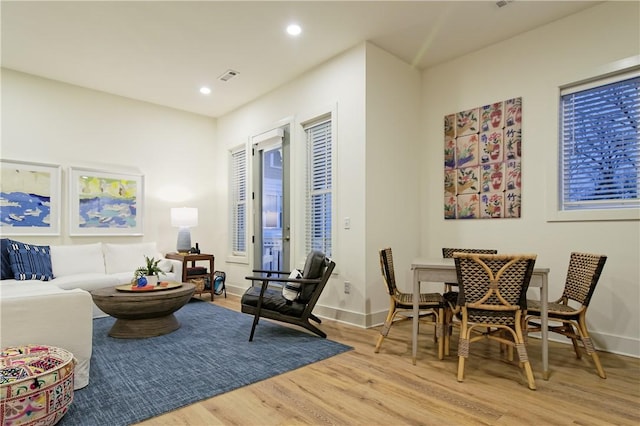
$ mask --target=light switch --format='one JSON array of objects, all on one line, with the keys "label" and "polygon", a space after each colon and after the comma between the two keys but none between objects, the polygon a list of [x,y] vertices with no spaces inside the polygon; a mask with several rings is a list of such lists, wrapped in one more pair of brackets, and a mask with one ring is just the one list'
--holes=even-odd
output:
[{"label": "light switch", "polygon": [[351,224],[350,219],[350,217],[345,217],[344,220],[344,229],[350,229]]}]

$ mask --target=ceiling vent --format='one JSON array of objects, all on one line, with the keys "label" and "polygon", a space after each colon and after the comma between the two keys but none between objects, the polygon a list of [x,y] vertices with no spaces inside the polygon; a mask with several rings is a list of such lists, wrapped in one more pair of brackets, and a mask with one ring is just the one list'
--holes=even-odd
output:
[{"label": "ceiling vent", "polygon": [[238,75],[240,73],[238,72],[230,69],[226,71],[223,74],[218,77],[218,79],[225,82]]}]

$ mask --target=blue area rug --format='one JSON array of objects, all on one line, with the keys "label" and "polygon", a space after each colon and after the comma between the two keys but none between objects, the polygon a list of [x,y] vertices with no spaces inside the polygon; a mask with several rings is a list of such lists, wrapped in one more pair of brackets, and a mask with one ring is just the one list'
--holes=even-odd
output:
[{"label": "blue area rug", "polygon": [[351,347],[261,319],[252,342],[247,342],[253,317],[192,298],[193,300],[175,314],[182,326],[175,332],[162,336],[144,339],[115,339],[106,335],[116,319],[110,317],[94,319],[93,344],[89,385],[75,392],[73,404],[58,425],[63,426],[77,425],[106,426],[129,425],[167,412],[274,376],[352,349]]}]

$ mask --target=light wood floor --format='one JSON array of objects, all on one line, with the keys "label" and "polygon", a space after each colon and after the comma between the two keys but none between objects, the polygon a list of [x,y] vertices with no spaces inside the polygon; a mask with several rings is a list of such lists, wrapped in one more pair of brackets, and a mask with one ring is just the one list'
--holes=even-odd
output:
[{"label": "light wood floor", "polygon": [[[141,423],[145,426],[162,425],[479,425],[640,425],[640,360],[607,353],[599,353],[608,379],[599,378],[588,356],[576,360],[571,346],[550,342],[551,378],[547,381],[542,380],[539,339],[530,339],[528,350],[536,379],[537,391],[528,390],[524,374],[517,366],[500,358],[499,344],[480,342],[471,345],[471,355],[466,364],[464,383],[456,382],[457,344],[452,340],[452,355],[441,361],[437,359],[432,327],[422,326],[417,366],[412,366],[410,341],[411,323],[407,321],[394,325],[379,354],[373,352],[379,329],[364,329],[325,320],[321,326],[330,339],[352,346],[354,350],[275,377],[168,413]],[[230,295],[227,299],[216,297],[215,304],[239,311],[239,298]]]}]

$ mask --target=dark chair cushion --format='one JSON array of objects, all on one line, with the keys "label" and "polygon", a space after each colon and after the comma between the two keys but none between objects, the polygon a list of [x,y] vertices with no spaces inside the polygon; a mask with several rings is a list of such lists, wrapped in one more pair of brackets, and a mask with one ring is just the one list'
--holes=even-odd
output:
[{"label": "dark chair cushion", "polygon": [[[303,278],[308,279],[318,279],[323,276],[326,266],[326,258],[325,254],[319,251],[311,251],[307,257],[302,273]],[[307,303],[310,299],[317,285],[318,284],[303,284],[298,299],[302,303]]]},{"label": "dark chair cushion", "polygon": [[326,258],[325,254],[321,252],[317,251],[312,251],[307,257],[302,273],[303,278],[308,279],[316,279],[322,277],[326,266],[325,258]]},{"label": "dark chair cushion", "polygon": [[[275,311],[281,314],[296,317],[301,317],[306,305],[296,301],[290,302],[282,296],[281,290],[277,289],[267,288],[264,293],[262,306],[261,309]],[[241,300],[241,304],[256,307],[258,302],[261,288],[260,286],[251,286],[244,294]]]}]

